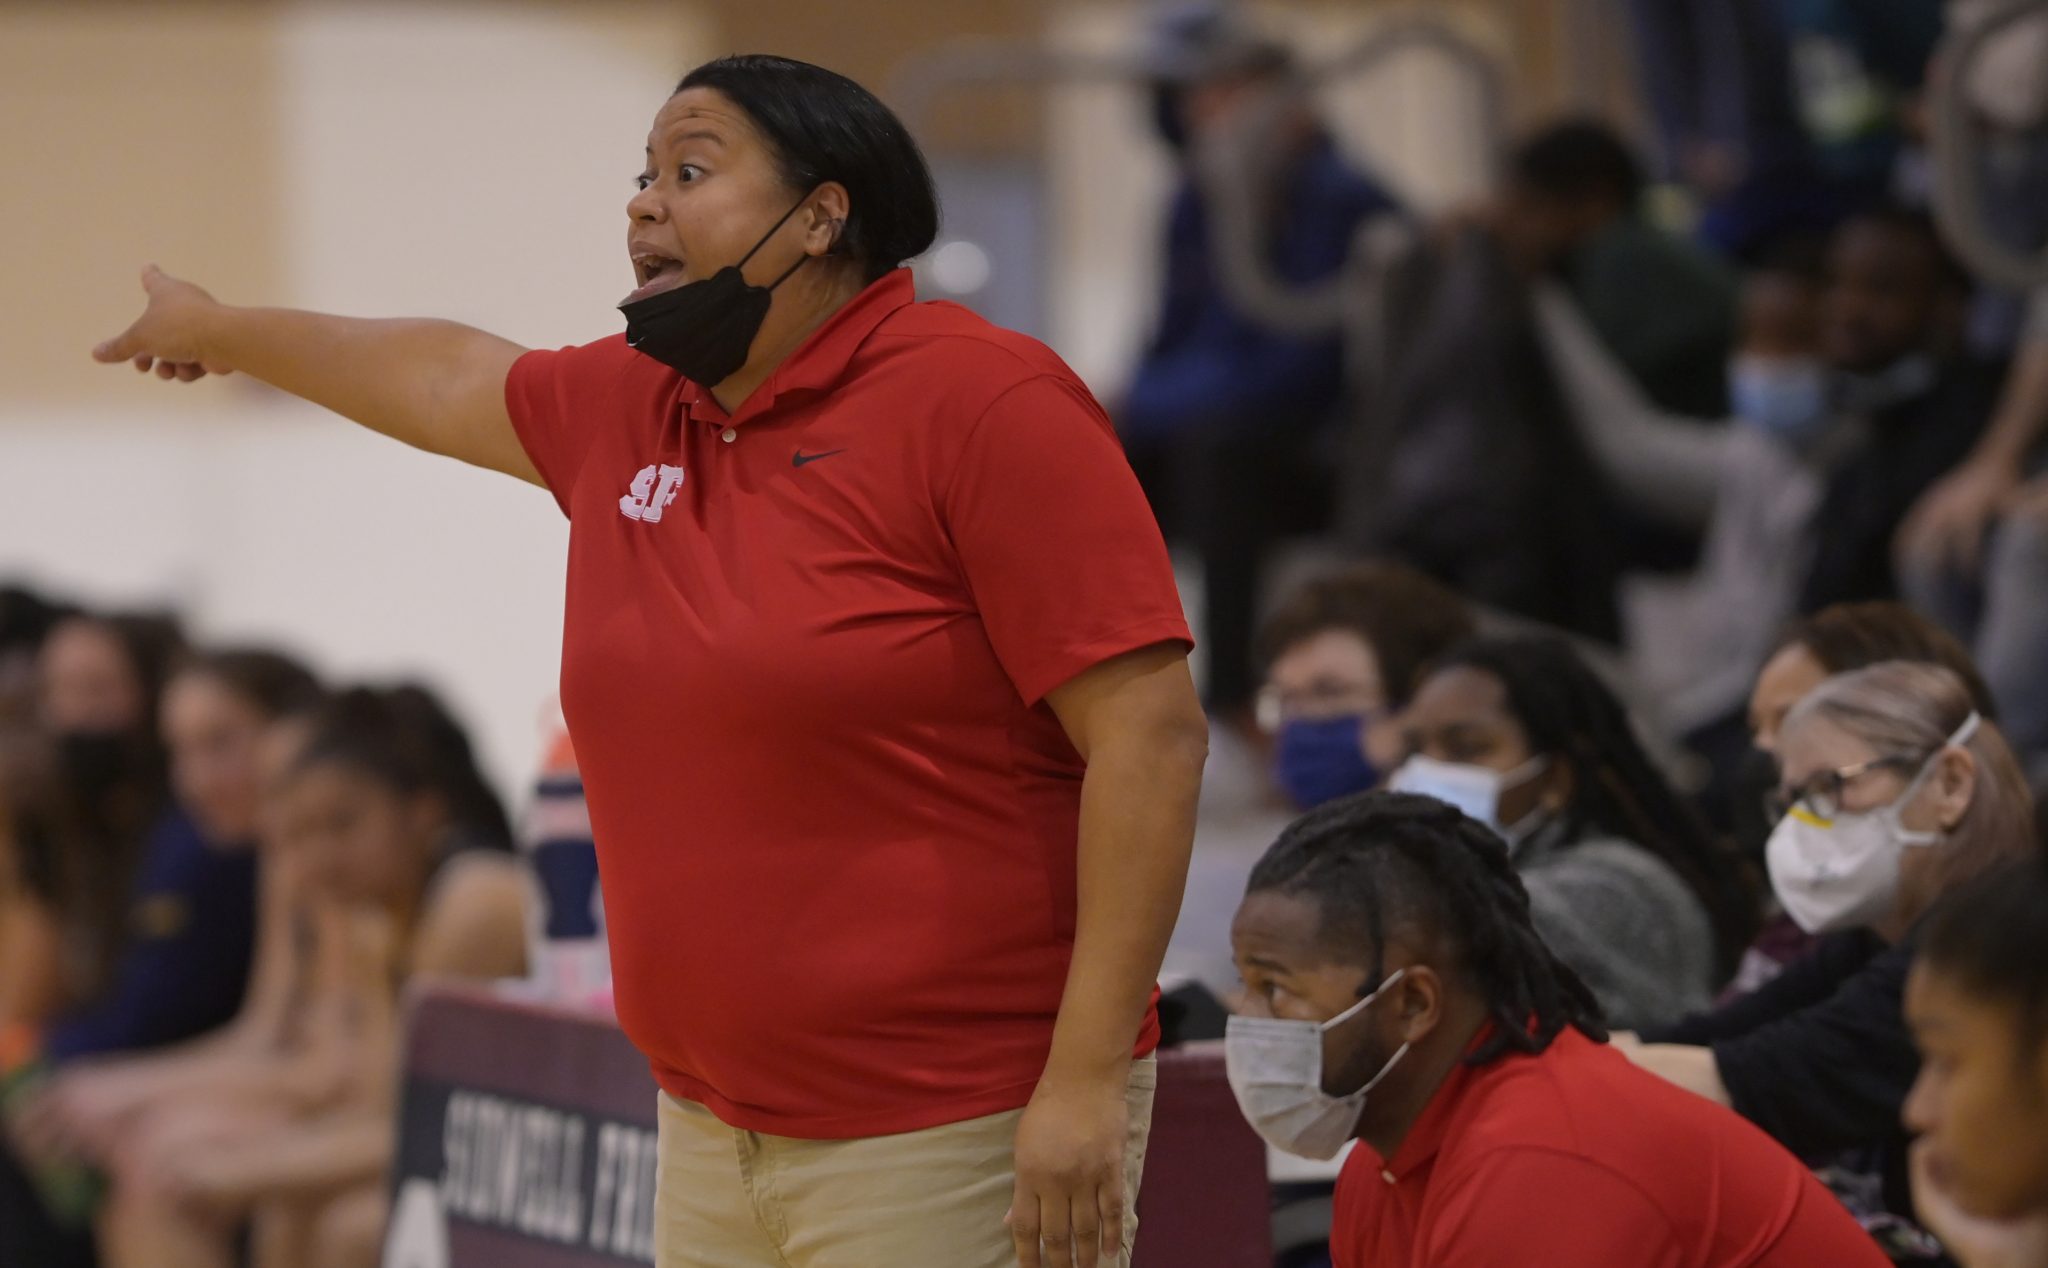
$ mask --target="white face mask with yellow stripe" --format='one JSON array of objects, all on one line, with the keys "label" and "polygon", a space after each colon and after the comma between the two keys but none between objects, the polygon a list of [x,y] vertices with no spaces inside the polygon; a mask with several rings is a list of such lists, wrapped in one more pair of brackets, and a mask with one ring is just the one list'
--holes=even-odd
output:
[{"label": "white face mask with yellow stripe", "polygon": [[1875,925],[1890,915],[1897,902],[1904,851],[1938,845],[1943,833],[1906,829],[1900,816],[1926,783],[1943,751],[1967,744],[1980,722],[1974,711],[1944,744],[1924,760],[1907,788],[1888,805],[1870,811],[1822,816],[1803,804],[1794,804],[1775,827],[1766,848],[1766,861],[1773,888],[1789,916],[1804,930],[1816,934]]}]

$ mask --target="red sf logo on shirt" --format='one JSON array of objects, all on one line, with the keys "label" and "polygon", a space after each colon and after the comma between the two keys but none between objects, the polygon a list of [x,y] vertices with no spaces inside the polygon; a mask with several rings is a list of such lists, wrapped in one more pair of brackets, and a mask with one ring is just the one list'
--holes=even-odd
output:
[{"label": "red sf logo on shirt", "polygon": [[660,463],[647,466],[637,472],[630,485],[630,494],[619,499],[620,512],[629,519],[653,523],[660,521],[664,511],[675,499],[684,479],[684,468]]}]

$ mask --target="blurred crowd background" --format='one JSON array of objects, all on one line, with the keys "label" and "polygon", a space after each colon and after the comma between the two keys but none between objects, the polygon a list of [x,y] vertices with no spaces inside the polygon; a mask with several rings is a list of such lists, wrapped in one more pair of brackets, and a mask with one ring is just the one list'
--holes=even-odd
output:
[{"label": "blurred crowd background", "polygon": [[[877,89],[928,147],[947,218],[918,286],[1047,340],[1104,400],[1176,554],[1215,737],[1187,906],[1166,967],[1183,1034],[1199,1038],[1234,988],[1227,929],[1251,862],[1293,812],[1393,777],[1485,817],[1513,841],[1537,902],[1538,924],[1623,1026],[1702,1045],[1716,1034],[1682,1024],[1725,991],[1752,991],[1855,914],[1807,918],[1765,876],[1784,714],[1830,676],[1903,659],[1944,671],[1862,684],[1946,735],[1973,708],[2000,737],[1989,860],[2025,851],[2048,736],[2048,7],[1959,0],[1564,0],[1222,4],[578,0],[578,4],[8,3],[0,8],[1,168],[0,511],[0,1081],[16,1197],[41,1205],[48,1262],[373,1264],[381,1233],[401,983],[417,974],[529,979],[547,994],[602,1003],[602,930],[573,760],[553,705],[566,529],[538,490],[420,457],[241,379],[175,390],[92,366],[85,350],[125,322],[148,260],[236,301],[465,319],[535,347],[608,335],[629,270],[617,230],[648,119],[682,69],[728,50],[773,51],[830,65]],[[1940,1258],[1894,1192],[1896,1131],[1856,1140],[1839,1187],[1904,1262]],[[1698,927],[1657,962],[1644,930]]]}]

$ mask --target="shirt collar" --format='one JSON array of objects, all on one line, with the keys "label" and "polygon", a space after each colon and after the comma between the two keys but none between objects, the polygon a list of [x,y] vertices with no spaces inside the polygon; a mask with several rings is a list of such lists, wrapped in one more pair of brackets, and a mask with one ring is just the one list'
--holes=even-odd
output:
[{"label": "shirt collar", "polygon": [[692,421],[739,426],[760,417],[784,394],[828,391],[840,381],[857,350],[886,318],[915,300],[912,270],[900,266],[868,285],[816,328],[731,415],[727,415],[709,390],[687,379],[683,383],[680,399]]},{"label": "shirt collar", "polygon": [[1494,1033],[1497,1023],[1487,1022],[1472,1038],[1458,1063],[1439,1085],[1391,1158],[1381,1160],[1381,1177],[1388,1183],[1398,1183],[1432,1162],[1440,1151],[1472,1082],[1494,1067],[1500,1058],[1483,1066],[1470,1065],[1470,1058]]}]

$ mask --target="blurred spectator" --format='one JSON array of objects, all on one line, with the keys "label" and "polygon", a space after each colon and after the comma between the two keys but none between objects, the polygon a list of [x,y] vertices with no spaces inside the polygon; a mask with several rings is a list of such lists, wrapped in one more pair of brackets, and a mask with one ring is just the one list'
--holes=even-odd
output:
[{"label": "blurred spectator", "polygon": [[[1944,173],[1947,182],[1965,176],[1976,185],[1980,222],[1972,229],[2023,255],[2038,255],[2048,242],[2048,11],[2039,10],[2007,23],[1984,42],[1968,67],[1953,71],[1939,57],[1929,70],[1930,94],[1955,73],[1965,74],[1958,105],[1971,116],[1974,144],[1949,159],[1973,163],[1972,171]],[[1972,346],[1989,355],[2009,356],[2024,335],[2030,305],[2048,305],[2048,288],[2037,288],[2034,295],[1988,283],[1979,289],[1970,319]],[[2012,5],[2005,0],[1948,0],[1948,23],[1954,39],[1966,36]]]},{"label": "blurred spectator", "polygon": [[1258,653],[1267,673],[1260,714],[1276,729],[1275,774],[1280,788],[1297,808],[1305,811],[1337,797],[1377,787],[1403,756],[1398,720],[1429,664],[1476,633],[1475,614],[1461,598],[1429,578],[1400,564],[1370,561],[1312,579],[1287,596],[1268,617],[1258,638]]},{"label": "blurred spectator", "polygon": [[1883,4],[1856,0],[1779,0],[1775,8],[1789,41],[1795,97],[1802,122],[1824,172],[1852,206],[1893,195],[1924,199],[1924,180],[1914,174],[1910,144],[1928,63],[1943,29],[1943,0],[1887,0]]},{"label": "blurred spectator", "polygon": [[1899,547],[1905,559],[1922,568],[1950,568],[1973,576],[1983,565],[1983,544],[1996,519],[2020,490],[2048,430],[2048,291],[2044,291],[2037,303],[2033,321],[1989,427],[1963,462],[1925,493],[1901,528]]},{"label": "blurred spectator", "polygon": [[1962,349],[1961,322],[1970,284],[1924,215],[1897,210],[1866,212],[1844,225],[1831,249],[1829,286],[1821,324],[1823,352],[1837,376],[1838,401],[1865,429],[1863,441],[1833,473],[1816,518],[1815,555],[1801,590],[1800,609],[1810,611],[1837,601],[1894,597],[1891,543],[1900,523],[1919,496],[1968,454],[1995,408],[2004,375],[2003,367],[1975,361]]},{"label": "blurred spectator", "polygon": [[28,588],[16,585],[0,585],[0,727],[8,727],[31,719],[35,711],[36,665],[44,639],[61,621],[74,614],[72,610]]},{"label": "blurred spectator", "polygon": [[233,649],[199,655],[179,667],[162,697],[162,734],[170,755],[172,787],[189,830],[152,833],[135,885],[129,940],[110,992],[76,1014],[57,1019],[45,1039],[44,1053],[58,1063],[83,1055],[155,1047],[213,1029],[232,1017],[243,998],[255,936],[257,877],[257,749],[264,730],[276,718],[311,705],[320,691],[310,671],[284,655],[262,649]]},{"label": "blurred spectator", "polygon": [[31,845],[56,835],[49,822],[54,791],[35,728],[38,664],[41,648],[51,630],[73,613],[30,589],[13,585],[0,586],[0,1028],[24,1016],[40,1017],[55,1009],[58,983],[46,964],[55,944],[47,898],[53,883],[46,873],[55,856],[51,849]]},{"label": "blurred spectator", "polygon": [[[306,669],[276,653],[252,649],[202,654],[183,662],[163,690],[162,722],[180,814],[150,836],[131,896],[128,941],[105,993],[51,1019],[34,1045],[43,1078],[85,1057],[154,1049],[210,1031],[228,1021],[242,1002],[255,938],[257,871],[255,835],[259,797],[255,749],[266,725],[281,713],[307,705],[318,690]],[[121,1083],[122,1063],[88,1065],[71,1077],[60,1075],[61,1097],[46,1084],[31,1103],[9,1105],[8,1117],[29,1154],[44,1157],[75,1151],[69,1142],[116,1129],[85,1114],[48,1114],[77,1097],[88,1107]],[[7,1210],[1,1245],[26,1259],[58,1254],[66,1231],[50,1225],[57,1213],[28,1207]],[[0,1146],[0,1170],[17,1166],[11,1152]],[[11,1178],[0,1182],[0,1192],[19,1192]],[[218,1041],[206,1039],[195,1046],[204,1052]]]},{"label": "blurred spectator", "polygon": [[2048,1263],[2048,859],[2035,857],[1981,878],[1956,894],[1930,917],[1920,955],[1907,979],[1906,1014],[1922,1058],[1920,1073],[1905,1106],[1905,1126],[1919,1136],[1912,1150],[1914,1188],[1919,1211],[1964,1268],[2033,1268]]},{"label": "blurred spectator", "polygon": [[312,1263],[318,1245],[322,1264],[374,1264],[382,1228],[384,1171],[391,1158],[397,1075],[396,985],[416,973],[488,979],[522,973],[528,883],[510,854],[508,821],[477,770],[467,739],[439,702],[417,686],[380,691],[356,689],[333,698],[312,718],[275,792],[276,846],[304,865],[311,952],[283,1061],[314,1076],[285,1083],[256,1105],[236,1089],[221,1089],[211,1103],[155,1105],[115,1147],[109,1160],[116,1185],[101,1223],[101,1248],[109,1267],[231,1265],[236,1237],[253,1219],[258,1267]]},{"label": "blurred spectator", "polygon": [[[1164,280],[1158,326],[1118,416],[1127,451],[1169,539],[1191,545],[1202,558],[1207,705],[1220,716],[1248,711],[1254,692],[1251,642],[1265,556],[1281,534],[1328,528],[1333,432],[1343,395],[1342,354],[1337,335],[1309,338],[1268,330],[1234,307],[1218,279],[1210,238],[1210,218],[1189,167],[1194,146],[1292,73],[1290,53],[1246,27],[1228,6],[1211,4],[1178,9],[1159,25],[1157,61],[1165,74],[1155,90],[1156,118],[1162,137],[1182,160],[1183,173],[1167,217]],[[1287,120],[1269,191],[1269,265],[1282,280],[1299,284],[1326,280],[1342,267],[1359,223],[1395,206],[1376,182],[1349,165],[1319,121],[1303,110]]]},{"label": "blurred spectator", "polygon": [[[1888,661],[1910,661],[1942,667],[1960,679],[1976,711],[1988,720],[1999,721],[1994,695],[1963,645],[1916,610],[1894,601],[1875,601],[1832,606],[1795,621],[1783,634],[1759,676],[1749,704],[1749,723],[1757,748],[1775,759],[1779,733],[1790,710],[1829,677]],[[1779,787],[1775,773],[1767,792]]]},{"label": "blurred spectator", "polygon": [[[1758,675],[1747,708],[1747,731],[1755,755],[1744,763],[1751,768],[1732,820],[1740,826],[1748,822],[1744,814],[1759,814],[1779,789],[1778,736],[1789,711],[1829,677],[1888,661],[1907,661],[1938,666],[1957,676],[1976,710],[1986,720],[1999,721],[1995,698],[1966,649],[1944,630],[1910,607],[1890,600],[1834,605],[1793,622],[1782,633]],[[1772,823],[1762,823],[1760,832],[1744,831],[1741,836],[1759,858]]]},{"label": "blurred spectator", "polygon": [[1339,539],[1353,554],[1398,557],[1480,605],[1609,643],[1618,640],[1615,594],[1616,535],[1607,522],[1608,492],[1571,423],[1529,316],[1529,289],[1494,235],[1474,229],[1423,238],[1387,262],[1377,282],[1375,339],[1360,357],[1376,369],[1342,465]]},{"label": "blurred spectator", "polygon": [[1889,210],[1860,215],[1839,230],[1830,251],[1827,287],[1818,290],[1795,249],[1754,273],[1745,291],[1743,350],[1731,369],[1741,411],[1736,426],[1711,433],[1675,422],[1652,410],[1619,374],[1567,305],[1550,295],[1539,299],[1540,328],[1595,459],[1644,513],[1711,521],[1701,567],[1689,578],[1637,580],[1624,593],[1631,664],[1672,733],[1695,738],[1712,757],[1724,757],[1743,699],[1777,629],[1793,615],[1843,601],[1889,598],[1894,593],[1888,539],[1911,501],[1967,451],[1996,389],[1998,372],[1961,354],[1957,323],[1965,285],[1924,216]]},{"label": "blurred spectator", "polygon": [[52,901],[54,861],[77,833],[65,815],[65,803],[56,784],[54,759],[47,746],[30,737],[13,737],[0,761],[0,1029],[14,1028],[34,1037],[45,1020],[65,1007],[71,993],[62,968],[62,932]]},{"label": "blurred spectator", "polygon": [[1610,1049],[1593,995],[1531,924],[1529,900],[1497,837],[1454,811],[1422,798],[1372,793],[1323,807],[1290,827],[1257,865],[1231,933],[1247,996],[1225,1039],[1230,1079],[1245,1115],[1276,1148],[1327,1158],[1352,1137],[1360,1141],[1338,1179],[1332,1247],[1337,1268],[1409,1268],[1413,1265],[1697,1265],[1703,1268],[1876,1268],[1884,1259],[1794,1157],[1735,1116],[1643,1074]]},{"label": "blurred spectator", "polygon": [[2037,773],[2048,774],[2048,674],[2040,652],[2048,641],[2048,503],[2048,321],[2048,289],[2037,300],[2036,320],[2020,351],[1991,426],[1964,462],[1921,497],[1898,535],[1898,564],[1903,589],[1972,645],[2007,713],[2007,726],[2016,747]]},{"label": "blurred spectator", "polygon": [[1643,398],[1570,304],[1554,291],[1538,294],[1538,328],[1587,446],[1613,486],[1638,514],[1661,516],[1678,528],[1707,532],[1698,568],[1689,576],[1632,578],[1622,592],[1624,642],[1633,676],[1656,705],[1659,722],[1675,735],[1688,735],[1735,717],[1772,632],[1793,612],[1811,519],[1834,447],[1827,442],[1826,373],[1819,346],[1820,262],[1795,241],[1776,251],[1746,281],[1742,296],[1743,329],[1740,347],[1726,371],[1738,406],[1733,426],[1711,429],[1670,421]]},{"label": "blurred spectator", "polygon": [[184,642],[174,620],[156,615],[118,614],[70,617],[50,631],[38,657],[37,720],[54,749],[53,779],[67,836],[62,842],[26,843],[25,874],[47,880],[35,897],[43,904],[55,936],[56,968],[65,1007],[80,1007],[103,991],[128,940],[131,890],[141,858],[197,831],[170,802],[165,754],[157,730],[160,696]]},{"label": "blurred spectator", "polygon": [[1920,941],[1923,917],[1938,899],[1970,879],[2030,850],[2031,799],[2011,751],[1993,723],[1982,719],[1960,677],[1934,665],[1888,662],[1830,679],[1790,710],[1778,738],[1786,809],[1767,850],[1773,889],[1800,927],[1822,936],[1814,951],[1753,994],[1709,1012],[1644,1032],[1633,1057],[1652,1071],[1737,1110],[1808,1161],[1829,1161],[1830,1180],[1876,1235],[1904,1251],[1925,1244],[1914,1226],[1900,1111],[1919,1064],[1900,1009],[1906,975]]},{"label": "blurred spectator", "polygon": [[261,862],[254,963],[242,1007],[230,1024],[198,1039],[157,1052],[78,1064],[58,1072],[20,1118],[20,1135],[34,1153],[75,1156],[97,1165],[103,1164],[143,1118],[168,1106],[192,1107],[202,1115],[229,1097],[241,1108],[260,1103],[293,1079],[281,1055],[301,1042],[302,1013],[310,976],[308,949],[312,925],[304,862],[281,842],[276,823],[279,788],[305,742],[317,703],[292,705],[279,701],[278,711],[250,755],[257,802],[257,846]]},{"label": "blurred spectator", "polygon": [[1512,256],[1536,273],[1560,279],[1599,336],[1654,405],[1675,413],[1718,419],[1727,407],[1726,367],[1736,327],[1736,290],[1722,266],[1689,244],[1655,226],[1643,211],[1643,173],[1625,141],[1606,125],[1584,119],[1557,123],[1528,138],[1511,158],[1507,189],[1495,223]]},{"label": "blurred spectator", "polygon": [[1790,39],[1776,0],[1629,0],[1641,70],[1640,81],[1656,122],[1666,173],[1694,189],[1703,202],[1698,238],[1730,257],[1750,259],[1759,247],[1792,231],[1825,231],[1844,209],[1841,195],[1822,175],[1801,118],[1792,76]]},{"label": "blurred spectator", "polygon": [[1618,700],[1565,642],[1552,638],[1481,639],[1449,654],[1429,674],[1400,720],[1410,756],[1392,778],[1393,789],[1436,796],[1501,834],[1529,892],[1532,918],[1547,943],[1584,979],[1616,1024],[1635,1026],[1670,1020],[1704,1004],[1754,930],[1754,906],[1697,819],[1645,754]]},{"label": "blurred spectator", "polygon": [[[1603,124],[1580,119],[1557,124],[1527,139],[1511,160],[1507,189],[1494,224],[1509,252],[1526,270],[1560,280],[1600,339],[1650,401],[1663,410],[1702,419],[1722,417],[1727,407],[1727,364],[1736,328],[1736,291],[1723,267],[1694,246],[1654,225],[1643,210],[1643,175],[1635,157],[1620,136]],[[1621,566],[1666,569],[1688,567],[1697,556],[1698,536],[1634,511],[1624,499],[1607,498],[1603,507]]]}]

